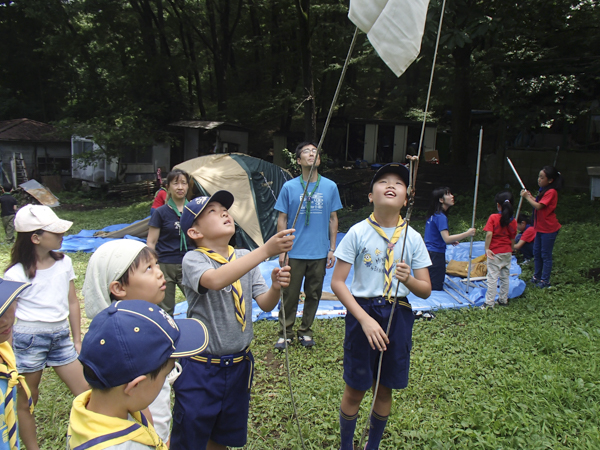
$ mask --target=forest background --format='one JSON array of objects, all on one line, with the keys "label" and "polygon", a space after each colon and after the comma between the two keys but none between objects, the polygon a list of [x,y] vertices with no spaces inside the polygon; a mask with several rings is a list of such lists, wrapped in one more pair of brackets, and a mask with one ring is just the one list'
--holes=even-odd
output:
[{"label": "forest background", "polygon": [[[347,18],[348,0],[21,0],[0,2],[0,120],[24,117],[52,123],[71,132],[83,132],[125,145],[144,145],[152,139],[169,139],[166,125],[176,120],[193,118],[236,122],[253,131],[251,145],[253,154],[263,157],[270,149],[273,132],[303,132],[307,138],[317,137],[331,102],[355,26]],[[429,117],[452,134],[453,162],[464,161],[471,137],[477,132],[472,120],[472,110],[491,111],[500,134],[493,145],[501,147],[521,131],[543,127],[564,130],[575,125],[579,118],[597,111],[600,82],[600,8],[594,0],[454,0],[447,3]],[[357,117],[396,120],[421,118],[424,106],[441,6],[441,0],[431,0],[420,58],[398,79],[376,54],[363,33],[359,37],[335,113],[334,121]]]}]

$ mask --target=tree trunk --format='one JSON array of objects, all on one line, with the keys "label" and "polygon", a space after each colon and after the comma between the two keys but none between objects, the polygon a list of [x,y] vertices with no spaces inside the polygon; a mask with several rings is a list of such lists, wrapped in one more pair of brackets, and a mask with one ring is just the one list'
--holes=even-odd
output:
[{"label": "tree trunk", "polygon": [[453,50],[452,54],[455,63],[454,84],[454,97],[452,111],[452,157],[451,159],[454,164],[466,164],[469,152],[470,120],[471,111],[470,92],[470,59],[472,51],[472,46],[466,45],[463,47],[457,47]]},{"label": "tree trunk", "polygon": [[303,89],[301,98],[303,99],[304,107],[304,126],[305,140],[314,141],[316,136],[316,120],[314,90],[312,63],[312,54],[310,42],[310,30],[309,26],[310,18],[310,0],[296,0],[296,7],[298,15],[299,25],[299,41],[303,79]]}]

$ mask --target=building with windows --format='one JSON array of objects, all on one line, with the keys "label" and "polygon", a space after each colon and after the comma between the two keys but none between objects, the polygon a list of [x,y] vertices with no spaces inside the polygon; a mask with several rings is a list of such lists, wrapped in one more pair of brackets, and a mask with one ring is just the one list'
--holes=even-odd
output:
[{"label": "building with windows", "polygon": [[55,129],[52,125],[25,118],[0,121],[0,149],[1,171],[0,179],[3,183],[6,179],[14,185],[18,185],[15,160],[22,159],[28,180],[33,178],[40,179],[46,176],[55,176],[68,177],[71,173],[71,152],[69,139],[58,136]]}]

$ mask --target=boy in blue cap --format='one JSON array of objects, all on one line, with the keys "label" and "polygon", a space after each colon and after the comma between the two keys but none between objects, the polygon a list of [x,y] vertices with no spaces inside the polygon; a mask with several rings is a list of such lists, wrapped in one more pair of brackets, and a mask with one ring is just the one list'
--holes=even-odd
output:
[{"label": "boy in blue cap", "polygon": [[188,317],[198,318],[207,325],[211,339],[205,354],[181,361],[182,372],[174,384],[175,398],[171,447],[178,450],[224,449],[228,446],[241,447],[246,444],[251,382],[253,374],[253,358],[249,348],[253,335],[251,311],[253,297],[262,310],[271,311],[280,299],[280,289],[289,285],[289,266],[274,269],[271,274],[272,286],[268,288],[257,266],[264,260],[290,250],[293,242],[292,229],[282,230],[254,251],[236,250],[227,244],[235,233],[235,223],[228,211],[234,200],[233,195],[226,191],[219,191],[210,197],[199,197],[189,202],[182,213],[180,223],[182,231],[195,243],[197,249],[186,254],[183,260],[183,283],[188,305]]},{"label": "boy in blue cap", "polygon": [[29,400],[30,412],[33,413],[33,405],[30,392],[23,376],[18,375],[15,356],[11,345],[12,328],[15,321],[16,299],[20,293],[31,285],[27,283],[8,281],[0,278],[0,405],[0,432],[2,436],[0,440],[0,450],[19,450],[19,442],[17,430],[17,417],[16,402],[17,388],[25,394]]},{"label": "boy in blue cap", "polygon": [[[101,311],[115,301],[144,300],[157,305],[163,301],[165,294],[166,282],[158,263],[157,253],[142,242],[131,239],[119,239],[107,242],[100,246],[94,253],[88,263],[82,293],[85,299],[85,308],[88,319],[93,319]],[[155,430],[164,442],[168,443],[172,420],[171,409],[171,386],[173,379],[178,373],[177,364],[175,370],[169,375],[160,393],[152,404],[148,408]]]},{"label": "boy in blue cap", "polygon": [[90,449],[99,450],[103,449],[136,450],[152,449],[167,450],[166,446],[141,411],[149,406],[161,390],[167,376],[174,367],[176,358],[184,358],[199,354],[206,349],[208,338],[207,330],[203,323],[195,319],[186,319],[176,322],[157,305],[141,300],[116,301],[98,314],[93,320],[83,342],[79,358],[84,368],[84,376],[92,389],[75,398],[71,412],[67,438],[67,450]]},{"label": "boy in blue cap", "polygon": [[[409,175],[407,168],[398,163],[389,163],[379,169],[372,180],[369,201],[374,204],[374,210],[370,217],[354,225],[342,240],[334,253],[338,261],[333,274],[331,285],[334,292],[347,309],[344,349],[344,380],[346,384],[340,408],[341,450],[352,450],[354,433],[360,405],[366,391],[374,386],[377,377],[379,357],[382,351],[381,378],[370,421],[370,428],[366,450],[378,449],[391,408],[393,390],[407,387],[412,343],[412,329],[414,318],[411,306],[406,297],[411,292],[421,298],[429,297],[431,289],[428,267],[432,264],[421,234],[408,226],[399,213],[406,204]],[[353,264],[354,276],[350,289],[344,284]],[[396,305],[388,337],[386,331],[394,300]],[[402,257],[404,238],[406,234],[406,246]],[[397,287],[398,297],[394,299]]]}]

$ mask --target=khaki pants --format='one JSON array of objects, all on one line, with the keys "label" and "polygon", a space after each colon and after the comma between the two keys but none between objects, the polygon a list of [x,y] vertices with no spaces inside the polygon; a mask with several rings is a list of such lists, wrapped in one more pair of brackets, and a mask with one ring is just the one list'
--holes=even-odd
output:
[{"label": "khaki pants", "polygon": [[164,275],[166,282],[166,287],[164,300],[159,305],[162,309],[173,317],[175,305],[175,292],[176,286],[184,293],[182,282],[182,264],[171,264],[159,263],[160,268]]},{"label": "khaki pants", "polygon": [[494,259],[487,258],[487,281],[488,291],[487,289],[485,304],[489,306],[493,306],[497,290],[498,279],[499,280],[500,286],[499,298],[498,302],[505,305],[508,301],[510,268],[512,253],[502,253],[494,255]]},{"label": "khaki pants", "polygon": [[[287,338],[293,338],[293,327],[295,320],[298,307],[299,298],[303,279],[305,298],[301,325],[298,330],[298,336],[314,336],[311,327],[314,321],[321,296],[326,267],[327,258],[315,260],[290,259],[289,264],[291,268],[291,277],[290,284],[287,288],[283,289],[283,303],[282,308],[285,308],[285,325]],[[279,316],[279,337],[283,338],[283,316],[280,309]]]},{"label": "khaki pants", "polygon": [[2,221],[6,236],[6,243],[12,244],[15,240],[15,233],[14,222],[15,214],[7,216],[2,216]]}]

